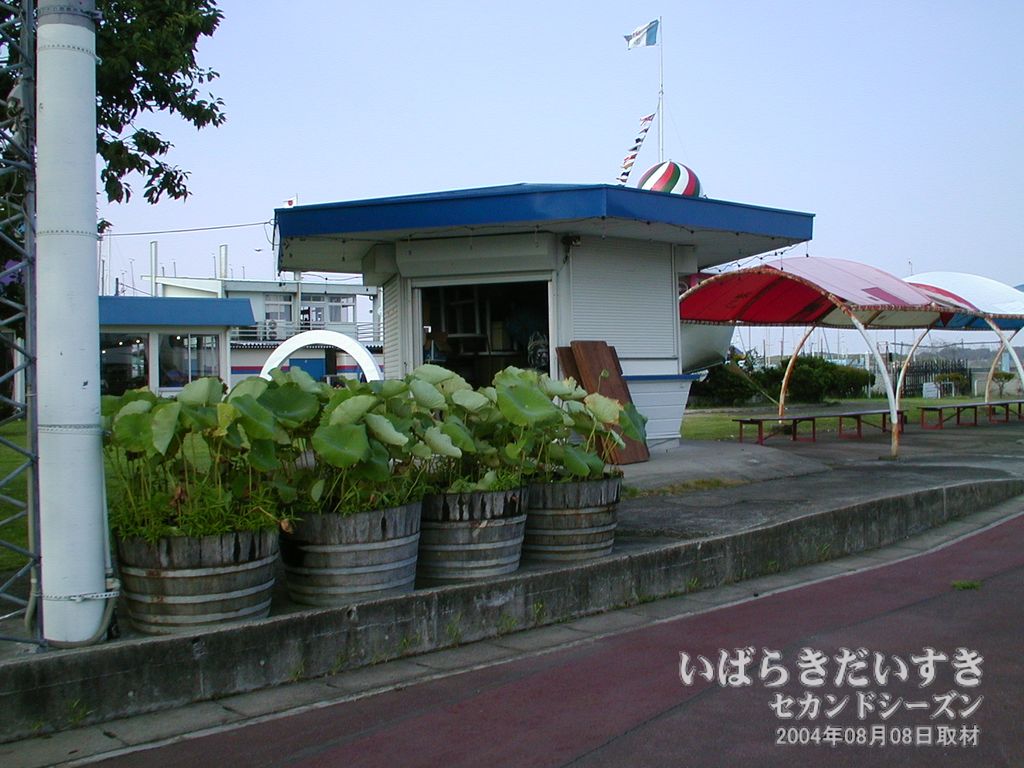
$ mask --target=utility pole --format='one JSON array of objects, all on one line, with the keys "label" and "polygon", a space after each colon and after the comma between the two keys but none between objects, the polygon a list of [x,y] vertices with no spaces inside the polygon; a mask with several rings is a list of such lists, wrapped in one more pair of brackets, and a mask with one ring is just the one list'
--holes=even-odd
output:
[{"label": "utility pole", "polygon": [[96,254],[96,109],[95,0],[39,0],[37,14],[37,275],[39,496],[42,603],[44,638],[53,644],[93,642],[103,634],[107,603],[113,601],[106,591],[107,545],[100,415],[99,347]]}]

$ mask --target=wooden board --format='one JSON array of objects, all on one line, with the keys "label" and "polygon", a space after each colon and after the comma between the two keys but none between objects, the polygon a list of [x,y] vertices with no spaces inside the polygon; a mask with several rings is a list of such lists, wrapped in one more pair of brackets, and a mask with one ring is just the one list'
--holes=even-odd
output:
[{"label": "wooden board", "polygon": [[[622,370],[615,350],[602,341],[571,341],[570,346],[575,363],[580,375],[579,382],[589,392],[596,392],[615,399],[624,404],[632,402],[630,392],[622,374]],[[622,465],[647,461],[650,455],[646,444],[624,436],[625,448],[613,450],[610,463]]]},{"label": "wooden board", "polygon": [[572,377],[581,386],[583,386],[581,381],[579,369],[576,363],[571,347],[557,347],[556,352],[562,375],[563,378]]}]

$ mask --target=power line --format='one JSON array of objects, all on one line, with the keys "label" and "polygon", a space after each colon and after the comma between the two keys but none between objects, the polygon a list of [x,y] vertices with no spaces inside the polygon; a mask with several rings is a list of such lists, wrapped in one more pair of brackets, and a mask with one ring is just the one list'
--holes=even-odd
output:
[{"label": "power line", "polygon": [[104,233],[103,237],[150,236],[148,235],[171,234],[241,228],[259,226],[265,226],[271,223],[270,221],[262,221],[259,222],[203,227],[136,232],[119,233],[113,232]]}]

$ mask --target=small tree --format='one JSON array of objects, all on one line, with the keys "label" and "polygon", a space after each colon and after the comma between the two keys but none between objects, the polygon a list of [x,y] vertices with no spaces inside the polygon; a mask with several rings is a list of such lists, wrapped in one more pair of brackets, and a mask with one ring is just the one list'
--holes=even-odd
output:
[{"label": "small tree", "polygon": [[1016,377],[1014,373],[1003,371],[996,371],[992,378],[998,389],[999,396],[1001,399],[1004,395],[1006,385]]}]

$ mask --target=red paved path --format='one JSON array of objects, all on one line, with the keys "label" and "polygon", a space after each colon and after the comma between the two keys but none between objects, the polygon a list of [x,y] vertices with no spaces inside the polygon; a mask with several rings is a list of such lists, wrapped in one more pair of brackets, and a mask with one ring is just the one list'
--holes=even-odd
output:
[{"label": "red paved path", "polygon": [[[860,574],[826,581],[689,618],[679,619],[553,653],[448,678],[103,762],[104,766],[253,766],[446,766],[776,766],[1024,766],[1024,517],[1017,518],[937,552]],[[841,647],[869,649],[906,658],[928,646],[951,654],[960,646],[979,651],[984,657],[981,686],[960,691],[985,700],[969,720],[929,719],[929,712],[899,712],[884,722],[876,716],[858,723],[851,703],[838,718],[782,722],[768,707],[773,692],[759,682],[739,689],[706,684],[683,686],[678,677],[679,652],[717,659],[719,650],[749,646],[782,651],[784,664],[796,678],[796,653],[806,646],[834,655]],[[856,726],[978,725],[979,746],[776,746],[776,729],[788,725],[819,729],[832,724]],[[868,688],[912,701],[925,700],[954,688],[948,664],[945,675],[925,690],[909,683]],[[953,591],[955,580],[982,580],[980,590]],[[805,689],[792,681],[783,691],[799,697]],[[818,691],[840,696],[855,693],[848,688]]]}]

